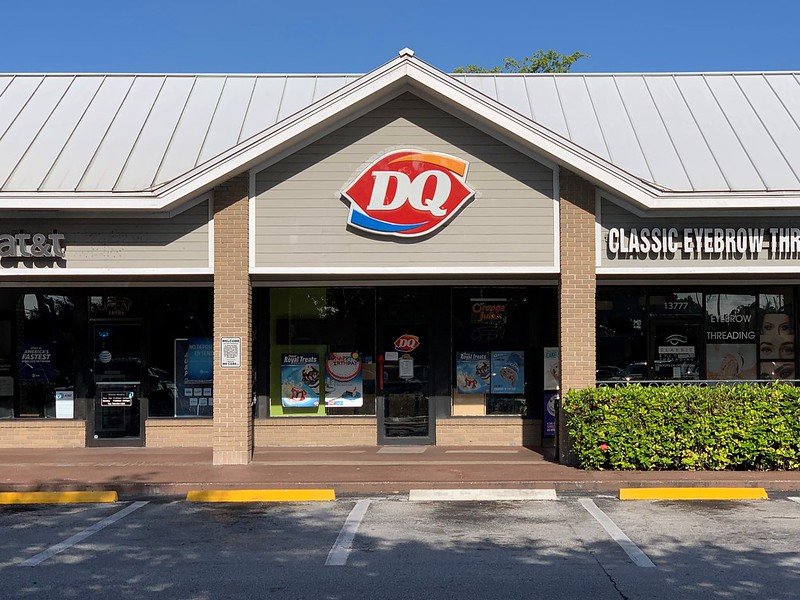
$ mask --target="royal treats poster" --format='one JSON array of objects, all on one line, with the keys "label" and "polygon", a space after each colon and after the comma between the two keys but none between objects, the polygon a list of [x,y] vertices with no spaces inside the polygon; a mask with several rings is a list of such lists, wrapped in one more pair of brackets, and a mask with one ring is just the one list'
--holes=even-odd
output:
[{"label": "royal treats poster", "polygon": [[458,392],[462,394],[484,394],[490,392],[491,370],[489,352],[458,352],[456,355],[456,379]]},{"label": "royal treats poster", "polygon": [[319,356],[315,354],[281,354],[281,379],[282,401],[283,407],[299,408],[304,407],[318,407],[320,400],[320,369]]}]

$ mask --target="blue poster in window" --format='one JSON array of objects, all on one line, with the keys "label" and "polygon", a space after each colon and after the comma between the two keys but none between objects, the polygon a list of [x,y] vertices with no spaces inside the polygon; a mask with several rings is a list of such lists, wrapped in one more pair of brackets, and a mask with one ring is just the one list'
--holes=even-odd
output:
[{"label": "blue poster in window", "polygon": [[520,351],[493,351],[491,354],[491,393],[496,394],[524,394],[524,352]]},{"label": "blue poster in window", "polygon": [[281,354],[281,384],[282,406],[290,408],[318,407],[320,400],[320,363],[318,354],[301,354]]},{"label": "blue poster in window", "polygon": [[186,356],[185,371],[185,379],[189,382],[195,383],[206,382],[211,382],[213,378],[213,340],[210,338],[189,338]]},{"label": "blue poster in window", "polygon": [[456,352],[456,377],[457,389],[460,394],[482,394],[489,393],[491,378],[491,369],[489,352]]},{"label": "blue poster in window", "polygon": [[[197,337],[193,338],[175,340],[175,379],[174,383],[175,409],[175,416],[211,416],[213,412],[213,338]],[[166,385],[166,382],[157,381],[156,386]],[[151,378],[155,375],[151,370]]]},{"label": "blue poster in window", "polygon": [[19,379],[22,381],[37,381],[48,382],[53,380],[58,373],[53,361],[53,345],[47,342],[24,340],[19,344]]}]

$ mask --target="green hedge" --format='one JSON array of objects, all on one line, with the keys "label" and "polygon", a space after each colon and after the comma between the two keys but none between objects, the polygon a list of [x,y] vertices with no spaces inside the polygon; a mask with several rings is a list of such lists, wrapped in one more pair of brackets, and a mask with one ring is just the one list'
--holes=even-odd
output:
[{"label": "green hedge", "polygon": [[742,384],[710,387],[688,386],[643,387],[638,385],[571,390],[563,400],[566,420],[579,466],[587,469],[698,470],[779,470],[800,469],[800,388],[782,384],[767,385]]}]

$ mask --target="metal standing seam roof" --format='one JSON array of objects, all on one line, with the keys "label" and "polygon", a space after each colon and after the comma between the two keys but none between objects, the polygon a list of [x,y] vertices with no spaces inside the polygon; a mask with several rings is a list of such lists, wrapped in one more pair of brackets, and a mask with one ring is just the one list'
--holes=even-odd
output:
[{"label": "metal standing seam roof", "polygon": [[[0,192],[142,192],[174,179],[356,80],[361,75],[180,75],[0,74]],[[678,192],[731,191],[800,191],[800,81],[797,73],[690,73],[686,74],[618,74],[454,75],[456,79],[637,177],[665,189]]]}]

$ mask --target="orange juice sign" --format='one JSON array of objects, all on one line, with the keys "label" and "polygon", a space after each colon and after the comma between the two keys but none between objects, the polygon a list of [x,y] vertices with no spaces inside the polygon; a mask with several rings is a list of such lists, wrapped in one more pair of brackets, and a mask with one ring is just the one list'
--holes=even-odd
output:
[{"label": "orange juice sign", "polygon": [[476,301],[472,304],[471,313],[471,323],[481,325],[494,325],[496,326],[505,325],[507,320],[507,304],[503,301]]}]

